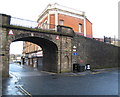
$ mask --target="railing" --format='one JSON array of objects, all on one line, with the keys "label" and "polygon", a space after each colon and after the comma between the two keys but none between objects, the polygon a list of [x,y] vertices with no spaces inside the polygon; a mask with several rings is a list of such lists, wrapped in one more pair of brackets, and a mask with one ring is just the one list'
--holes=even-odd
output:
[{"label": "railing", "polygon": [[38,25],[38,23],[34,21],[23,19],[18,18],[14,17],[11,17],[11,20],[10,25],[14,25],[19,26],[31,28],[36,28]]},{"label": "railing", "polygon": [[53,24],[43,23],[39,26],[39,24],[35,21],[28,20],[14,17],[11,17],[10,25],[22,26],[23,27],[34,28],[48,30],[55,30],[55,29],[57,26]]},{"label": "railing", "polygon": [[51,30],[57,31],[57,25],[45,23],[40,24],[42,25],[38,25],[38,29]]},{"label": "railing", "polygon": [[50,24],[46,23],[38,24],[37,22],[29,20],[22,19],[14,17],[11,17],[10,25],[11,25],[15,26],[13,25],[17,26],[26,27],[36,29],[40,29],[54,31],[60,32],[61,34],[70,35],[72,34],[73,36],[73,32],[72,28],[66,26],[58,25]]}]

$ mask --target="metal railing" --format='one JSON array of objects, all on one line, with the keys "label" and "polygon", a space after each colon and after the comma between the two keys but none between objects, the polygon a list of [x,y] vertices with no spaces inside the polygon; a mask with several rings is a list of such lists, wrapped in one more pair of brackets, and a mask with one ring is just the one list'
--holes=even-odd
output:
[{"label": "metal railing", "polygon": [[[12,26],[16,25],[14,26],[28,27],[26,28],[40,29],[44,30],[55,31],[60,32],[62,34],[69,35],[73,34],[73,32],[72,28],[66,26],[58,25],[51,24],[45,23],[39,24],[35,21],[28,20],[14,17],[11,17],[10,25],[14,25]],[[57,32],[53,32],[55,33]]]},{"label": "metal railing", "polygon": [[34,28],[48,30],[55,30],[55,29],[57,26],[53,24],[43,23],[40,25],[35,21],[28,20],[14,17],[11,17],[10,25],[22,26],[23,27]]},{"label": "metal railing", "polygon": [[38,29],[51,30],[57,31],[57,25],[45,23],[40,24],[42,25],[38,25]]},{"label": "metal railing", "polygon": [[14,17],[11,17],[10,25],[14,25],[19,26],[31,28],[36,28],[38,25],[39,24],[35,21],[28,20]]}]

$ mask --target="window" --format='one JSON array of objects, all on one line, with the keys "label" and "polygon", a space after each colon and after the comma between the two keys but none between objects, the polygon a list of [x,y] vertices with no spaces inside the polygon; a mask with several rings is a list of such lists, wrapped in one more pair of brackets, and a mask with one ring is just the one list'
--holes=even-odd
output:
[{"label": "window", "polygon": [[60,25],[64,25],[64,20],[60,20]]},{"label": "window", "polygon": [[47,19],[42,25],[43,30],[44,29],[48,29]]},{"label": "window", "polygon": [[82,24],[79,24],[79,33],[82,33]]}]

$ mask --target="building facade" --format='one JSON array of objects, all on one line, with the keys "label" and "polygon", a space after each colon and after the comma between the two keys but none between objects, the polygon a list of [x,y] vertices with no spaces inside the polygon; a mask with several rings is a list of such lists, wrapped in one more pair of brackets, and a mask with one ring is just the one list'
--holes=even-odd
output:
[{"label": "building facade", "polygon": [[57,25],[61,25],[66,26],[73,28],[74,32],[75,32],[86,37],[92,38],[93,37],[92,32],[92,24],[86,17],[85,12],[79,11],[71,8],[65,7],[55,3],[56,4],[49,4],[45,10],[40,14],[38,20],[37,19],[38,24],[38,28],[47,29],[53,30],[57,30]]},{"label": "building facade", "polygon": [[112,39],[111,42],[112,45],[119,46],[120,48],[120,40],[118,39]]},{"label": "building facade", "polygon": [[[36,28],[41,29],[52,30],[57,31],[57,26],[60,25],[71,27],[74,31],[76,33],[80,35],[82,35],[86,37],[92,38],[93,37],[92,32],[92,24],[86,17],[85,12],[79,11],[71,8],[65,7],[55,3],[56,4],[49,4],[46,8],[39,16],[38,21],[37,19],[38,25],[38,27]],[[33,67],[38,67],[38,68],[40,67],[41,69],[42,65],[42,56],[43,58],[42,48],[37,45],[34,44],[29,42],[24,42],[23,55],[23,64],[25,64],[29,65]]]},{"label": "building facade", "polygon": [[23,45],[23,58],[22,56],[23,64],[24,64],[34,67],[36,67],[40,69],[42,65],[42,59],[43,55],[42,48],[39,46],[30,42],[24,42]]}]

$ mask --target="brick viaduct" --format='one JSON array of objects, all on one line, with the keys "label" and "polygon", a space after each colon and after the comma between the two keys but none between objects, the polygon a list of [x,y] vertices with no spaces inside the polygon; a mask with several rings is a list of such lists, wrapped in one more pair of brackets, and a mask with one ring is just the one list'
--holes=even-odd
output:
[{"label": "brick viaduct", "polygon": [[[58,27],[58,31],[57,32],[53,31],[40,29],[34,28],[30,28],[13,25],[10,25],[11,16],[3,14],[0,14],[0,34],[1,38],[0,43],[0,59],[1,57],[0,66],[0,71],[2,75],[2,77],[8,77],[9,75],[9,49],[11,42],[18,41],[28,41],[36,44],[42,47],[43,51],[43,69],[44,71],[60,73],[63,72],[72,72],[73,70],[73,64],[77,63],[80,64],[90,64],[92,69],[99,68],[118,67],[119,63],[118,59],[120,59],[118,52],[120,49],[120,48],[112,45],[97,41],[93,39],[86,38],[86,37],[75,34],[75,33],[72,29],[72,28],[61,26],[56,26]],[[10,35],[8,34],[11,29],[14,33],[14,35]],[[59,39],[56,39],[56,37],[59,37]]]}]

